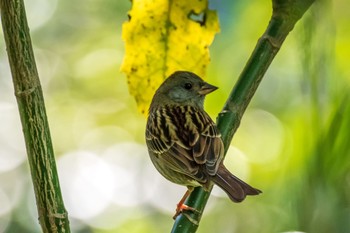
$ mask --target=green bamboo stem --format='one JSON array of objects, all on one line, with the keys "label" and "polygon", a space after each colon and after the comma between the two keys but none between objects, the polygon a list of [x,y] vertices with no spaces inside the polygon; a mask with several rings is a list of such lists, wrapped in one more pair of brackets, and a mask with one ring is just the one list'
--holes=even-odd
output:
[{"label": "green bamboo stem", "polygon": [[[232,90],[222,110],[219,114],[217,120],[217,124],[222,136],[226,153],[234,135],[240,124],[241,119],[251,99],[255,93],[264,75],[284,41],[297,22],[314,2],[314,0],[272,0],[273,6],[272,16],[266,30],[259,40],[239,78]],[[176,219],[171,232],[174,233],[193,233],[197,230],[201,217],[210,194],[198,186],[187,199],[186,204],[196,209],[200,213],[191,213],[189,212],[179,215]]]},{"label": "green bamboo stem", "polygon": [[1,19],[13,81],[15,93],[18,105],[23,130],[34,189],[39,217],[39,222],[44,233],[63,232],[68,233],[70,232],[68,216],[64,206],[60,188],[48,123],[46,113],[42,91],[34,57],[25,11],[23,0],[0,0]]}]

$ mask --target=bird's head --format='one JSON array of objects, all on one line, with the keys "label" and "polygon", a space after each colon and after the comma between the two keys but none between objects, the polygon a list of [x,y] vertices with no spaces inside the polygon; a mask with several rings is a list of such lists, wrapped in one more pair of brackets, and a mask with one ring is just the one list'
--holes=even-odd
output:
[{"label": "bird's head", "polygon": [[204,100],[206,95],[216,90],[217,87],[207,83],[194,73],[185,71],[177,71],[171,75],[163,82],[156,92],[152,102],[151,106],[158,105],[175,103],[187,105],[193,105],[203,107]]}]

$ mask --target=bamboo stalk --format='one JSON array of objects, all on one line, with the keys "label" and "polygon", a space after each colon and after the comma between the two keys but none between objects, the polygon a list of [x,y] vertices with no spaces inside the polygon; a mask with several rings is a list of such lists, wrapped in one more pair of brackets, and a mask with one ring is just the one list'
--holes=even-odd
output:
[{"label": "bamboo stalk", "polygon": [[[255,93],[264,75],[289,33],[294,27],[297,21],[299,20],[312,4],[315,0],[272,0],[273,6],[272,16],[266,30],[259,40],[239,78],[232,90],[222,110],[219,114],[217,120],[217,124],[222,136],[225,148],[226,153],[234,135],[240,124],[241,119],[251,99]],[[186,204],[196,209],[200,213],[188,213],[179,215],[175,221],[171,233],[196,232],[203,212],[208,199],[211,194],[204,191],[201,187],[197,187],[187,199]]]},{"label": "bamboo stalk", "polygon": [[65,209],[61,193],[52,144],[42,90],[35,62],[26,16],[23,0],[0,0],[0,5],[2,24],[15,92],[23,130],[28,158],[35,194],[39,218],[39,222],[44,233],[61,232],[69,233],[70,229],[67,211]]}]

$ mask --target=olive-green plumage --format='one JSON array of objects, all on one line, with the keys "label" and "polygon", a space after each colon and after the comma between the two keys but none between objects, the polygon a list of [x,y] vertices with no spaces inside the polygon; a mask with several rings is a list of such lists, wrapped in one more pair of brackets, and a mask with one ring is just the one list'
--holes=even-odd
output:
[{"label": "olive-green plumage", "polygon": [[238,202],[243,201],[246,195],[256,195],[262,192],[252,187],[239,179],[229,172],[223,164],[224,146],[219,132],[215,124],[204,110],[203,105],[206,94],[207,95],[218,88],[205,82],[199,77],[192,72],[178,71],[171,75],[159,88],[154,95],[149,111],[149,115],[146,128],[146,141],[148,148],[150,157],[157,170],[167,179],[175,183],[186,186],[190,188],[200,186],[207,190],[212,181],[225,191],[233,202]]}]

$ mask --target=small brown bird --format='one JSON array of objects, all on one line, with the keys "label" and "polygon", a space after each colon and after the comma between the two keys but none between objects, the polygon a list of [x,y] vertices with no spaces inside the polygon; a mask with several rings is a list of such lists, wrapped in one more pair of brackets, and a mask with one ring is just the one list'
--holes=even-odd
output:
[{"label": "small brown bird", "polygon": [[177,71],[164,81],[155,94],[149,109],[149,114],[146,129],[146,143],[148,147],[150,157],[157,170],[167,179],[172,182],[182,185],[187,186],[188,190],[177,206],[174,220],[184,209],[195,210],[183,204],[186,199],[194,187],[201,186],[207,191],[212,182],[217,185],[225,191],[232,201],[237,202],[243,201],[247,195],[256,195],[262,192],[252,187],[229,172],[223,164],[224,148],[221,136],[215,124],[205,111],[203,107],[205,96],[218,88],[205,82],[194,73],[183,71]]}]

